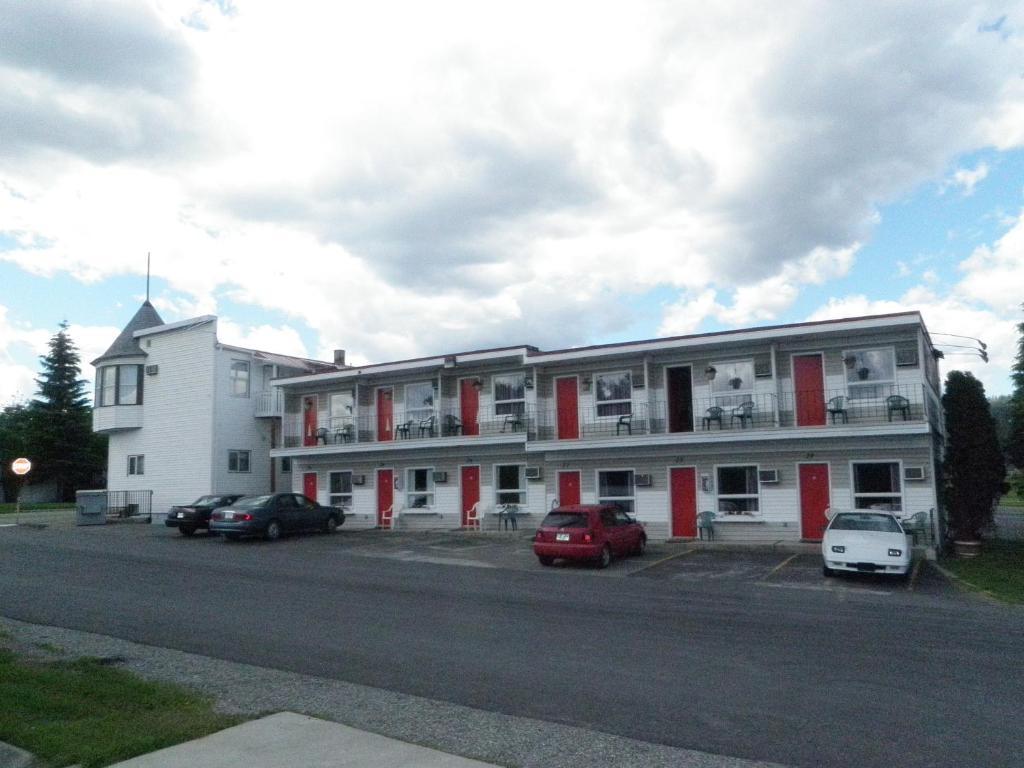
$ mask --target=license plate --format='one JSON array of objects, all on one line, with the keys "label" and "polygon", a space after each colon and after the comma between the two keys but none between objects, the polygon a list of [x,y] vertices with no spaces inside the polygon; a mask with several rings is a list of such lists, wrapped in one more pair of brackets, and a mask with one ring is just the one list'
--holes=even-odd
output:
[{"label": "license plate", "polygon": [[224,519],[227,520],[233,520],[235,516],[233,512],[226,512],[228,513],[224,513]]},{"label": "license plate", "polygon": [[180,512],[178,513],[177,514],[177,518],[182,519],[185,517],[185,513],[184,512]]},{"label": "license plate", "polygon": [[556,541],[570,541],[570,534],[566,533],[557,533],[556,536]]}]

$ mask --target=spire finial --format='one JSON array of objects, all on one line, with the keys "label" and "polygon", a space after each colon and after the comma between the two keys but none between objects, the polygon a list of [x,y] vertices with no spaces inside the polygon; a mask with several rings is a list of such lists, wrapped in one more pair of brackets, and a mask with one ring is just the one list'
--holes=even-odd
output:
[{"label": "spire finial", "polygon": [[148,304],[150,297],[150,252],[147,252],[147,259],[146,294],[146,301]]}]

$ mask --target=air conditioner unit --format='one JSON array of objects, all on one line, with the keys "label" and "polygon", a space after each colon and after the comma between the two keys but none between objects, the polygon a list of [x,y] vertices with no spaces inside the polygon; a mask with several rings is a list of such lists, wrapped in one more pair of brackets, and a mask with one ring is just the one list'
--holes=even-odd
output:
[{"label": "air conditioner unit", "polygon": [[651,474],[636,474],[634,477],[634,485],[638,487],[649,487],[653,485],[653,479]]},{"label": "air conditioner unit", "polygon": [[542,473],[542,468],[538,466],[527,466],[525,470],[525,476],[527,480],[541,480],[543,476]]},{"label": "air conditioner unit", "polygon": [[145,365],[145,371],[146,375],[152,376],[158,374],[159,366],[157,365]]},{"label": "air conditioner unit", "polygon": [[448,473],[444,471],[434,471],[433,474],[433,481],[436,483],[448,483]]},{"label": "air conditioner unit", "polygon": [[759,470],[758,474],[759,482],[763,484],[770,483],[779,483],[779,471],[776,469],[768,469],[766,470]]},{"label": "air conditioner unit", "polygon": [[904,468],[904,479],[908,481],[920,481],[925,480],[925,468],[922,466],[908,466]]},{"label": "air conditioner unit", "polygon": [[366,480],[366,476],[363,474],[353,474],[351,479],[352,485],[365,485]]}]

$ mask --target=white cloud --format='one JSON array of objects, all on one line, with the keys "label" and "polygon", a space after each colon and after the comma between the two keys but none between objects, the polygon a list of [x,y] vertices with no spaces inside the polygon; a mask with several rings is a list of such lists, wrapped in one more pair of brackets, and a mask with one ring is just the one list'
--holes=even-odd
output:
[{"label": "white cloud", "polygon": [[970,196],[974,193],[976,186],[988,176],[989,170],[988,164],[984,162],[980,162],[974,169],[959,168],[948,178],[943,183],[940,187],[940,192],[944,192],[947,188],[958,187],[964,196]]},{"label": "white cloud", "polygon": [[[545,346],[582,343],[622,323],[621,300],[666,285],[681,297],[665,309],[664,332],[695,329],[706,316],[730,324],[770,320],[791,306],[803,287],[845,275],[877,219],[877,207],[943,172],[954,156],[986,146],[1014,147],[1024,139],[1013,119],[1022,104],[1017,37],[979,32],[988,9],[926,3],[861,7],[813,2],[800,5],[523,3],[495,24],[492,8],[467,1],[404,6],[400,25],[387,4],[241,4],[228,14],[190,0],[97,5],[98,20],[39,0],[44,5],[7,3],[19,45],[0,46],[0,90],[20,121],[0,124],[0,145],[19,149],[0,158],[0,233],[15,243],[0,258],[43,276],[66,272],[85,282],[142,271],[142,253],[154,251],[154,274],[167,280],[173,292],[154,300],[170,316],[216,312],[218,296],[286,313],[293,325],[241,333],[298,347],[286,330],[305,323],[318,334],[317,349],[347,348],[353,360],[393,359],[435,351],[525,341]],[[104,55],[87,67],[75,68],[73,51],[41,53],[48,30],[63,23]],[[145,54],[137,71],[107,47],[123,38]],[[43,132],[57,106],[75,130]]]},{"label": "white cloud", "polygon": [[219,317],[218,322],[218,340],[225,344],[301,357],[310,357],[299,332],[289,326],[276,327],[267,325],[246,328],[225,317]]}]

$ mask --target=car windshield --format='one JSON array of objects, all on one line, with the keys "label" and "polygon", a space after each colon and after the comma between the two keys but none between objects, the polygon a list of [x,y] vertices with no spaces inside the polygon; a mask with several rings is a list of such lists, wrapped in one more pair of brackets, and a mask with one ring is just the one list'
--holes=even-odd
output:
[{"label": "car windshield", "polygon": [[542,527],[557,528],[587,528],[588,520],[587,514],[582,513],[553,512],[546,516],[542,523]]},{"label": "car windshield", "polygon": [[245,498],[237,502],[234,506],[240,508],[250,508],[263,506],[273,498],[271,495],[264,495]]},{"label": "car windshield", "polygon": [[847,514],[839,514],[833,521],[829,529],[834,530],[867,531],[891,533],[900,533],[901,529],[895,519],[891,516],[866,513],[862,514]]}]

